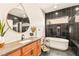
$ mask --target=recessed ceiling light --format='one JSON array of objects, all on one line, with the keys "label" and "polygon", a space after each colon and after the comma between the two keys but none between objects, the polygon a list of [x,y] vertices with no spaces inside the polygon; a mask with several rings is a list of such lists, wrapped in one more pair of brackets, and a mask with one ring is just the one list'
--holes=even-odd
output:
[{"label": "recessed ceiling light", "polygon": [[76,12],[77,11],[79,10],[79,7],[75,8]]},{"label": "recessed ceiling light", "polygon": [[23,17],[25,18],[26,16],[24,13]]},{"label": "recessed ceiling light", "polygon": [[55,5],[54,8],[57,8],[57,5]]},{"label": "recessed ceiling light", "polygon": [[57,15],[58,15],[58,12],[54,13]]}]

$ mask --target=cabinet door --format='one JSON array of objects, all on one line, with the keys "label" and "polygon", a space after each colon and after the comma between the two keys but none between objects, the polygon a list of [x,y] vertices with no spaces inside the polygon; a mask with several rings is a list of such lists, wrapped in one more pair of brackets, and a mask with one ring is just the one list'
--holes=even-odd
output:
[{"label": "cabinet door", "polygon": [[21,50],[19,50],[21,49],[17,50],[7,55],[10,56],[21,56]]}]

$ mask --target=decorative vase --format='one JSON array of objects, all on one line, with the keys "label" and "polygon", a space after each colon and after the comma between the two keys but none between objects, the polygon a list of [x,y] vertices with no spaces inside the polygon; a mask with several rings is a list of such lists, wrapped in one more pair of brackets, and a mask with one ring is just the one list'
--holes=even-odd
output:
[{"label": "decorative vase", "polygon": [[36,28],[37,27],[33,26],[31,28],[32,34],[31,32],[32,36],[32,37],[36,37],[35,34]]},{"label": "decorative vase", "polygon": [[4,37],[0,36],[0,47],[1,49],[4,45]]}]

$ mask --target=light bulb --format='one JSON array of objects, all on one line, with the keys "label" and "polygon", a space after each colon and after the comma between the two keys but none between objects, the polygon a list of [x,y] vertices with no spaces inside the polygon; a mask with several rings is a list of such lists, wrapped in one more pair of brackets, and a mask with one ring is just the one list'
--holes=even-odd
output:
[{"label": "light bulb", "polygon": [[54,13],[57,15],[58,15],[58,12]]}]

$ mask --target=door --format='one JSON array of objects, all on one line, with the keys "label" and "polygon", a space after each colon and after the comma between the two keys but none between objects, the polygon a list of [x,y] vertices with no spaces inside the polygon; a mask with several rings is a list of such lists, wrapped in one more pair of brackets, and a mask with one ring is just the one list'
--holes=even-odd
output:
[{"label": "door", "polygon": [[57,26],[57,37],[60,37],[61,31],[61,27],[59,26]]}]

